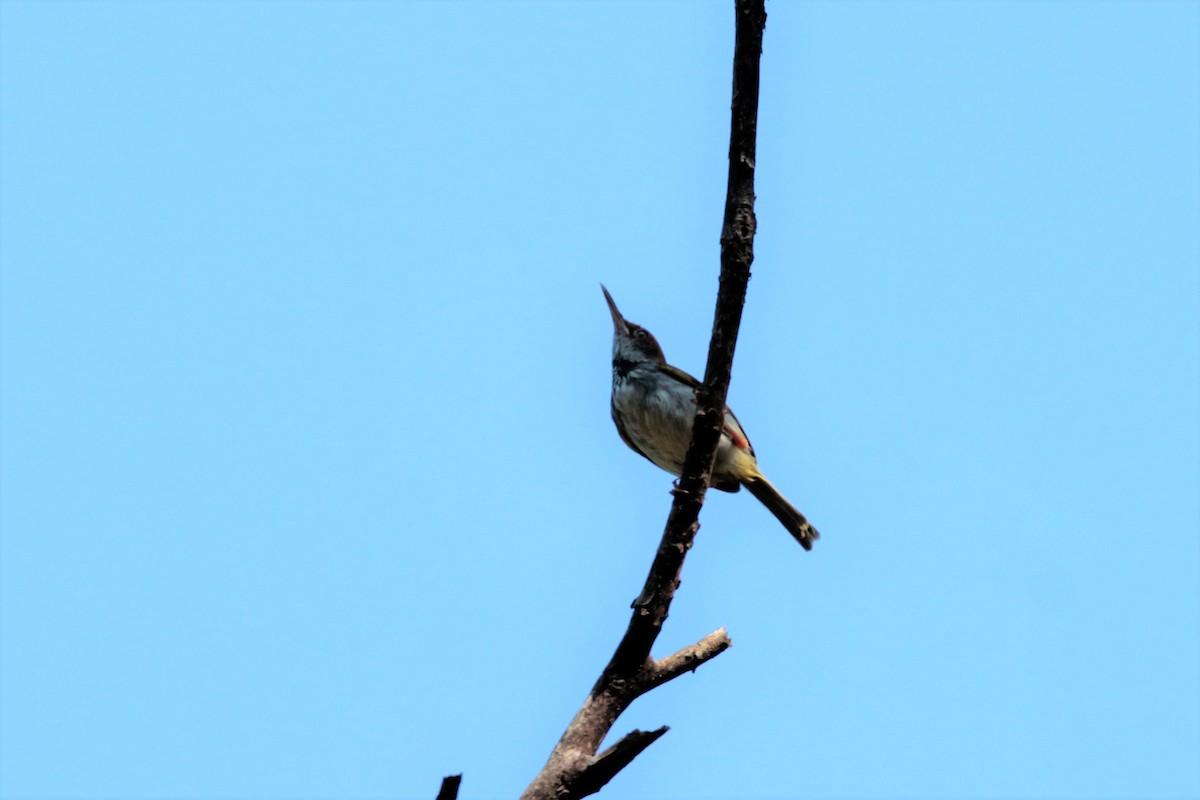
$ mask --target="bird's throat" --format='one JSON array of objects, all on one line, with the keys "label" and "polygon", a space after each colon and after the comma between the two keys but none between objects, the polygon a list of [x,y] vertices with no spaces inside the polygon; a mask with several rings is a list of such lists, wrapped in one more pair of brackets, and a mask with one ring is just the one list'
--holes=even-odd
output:
[{"label": "bird's throat", "polygon": [[614,357],[613,362],[614,379],[626,379],[629,375],[638,364],[638,362],[620,357]]}]

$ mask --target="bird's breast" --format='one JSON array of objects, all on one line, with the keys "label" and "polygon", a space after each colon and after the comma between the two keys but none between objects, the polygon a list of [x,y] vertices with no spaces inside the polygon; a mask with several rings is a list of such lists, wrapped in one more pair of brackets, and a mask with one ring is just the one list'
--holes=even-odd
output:
[{"label": "bird's breast", "polygon": [[[614,422],[626,443],[661,468],[676,475],[681,473],[691,437],[696,408],[694,389],[663,374],[659,370],[636,367],[621,375],[614,361],[614,376],[611,409]],[[739,473],[743,448],[753,461],[753,451],[747,446],[740,449],[727,432],[723,432],[719,443],[713,478],[720,481]]]},{"label": "bird's breast", "polygon": [[663,469],[678,474],[682,471],[683,462],[690,439],[695,410],[694,392],[691,388],[675,382],[638,374],[636,370],[621,379],[613,381],[612,411],[615,422],[623,435],[633,447]]}]

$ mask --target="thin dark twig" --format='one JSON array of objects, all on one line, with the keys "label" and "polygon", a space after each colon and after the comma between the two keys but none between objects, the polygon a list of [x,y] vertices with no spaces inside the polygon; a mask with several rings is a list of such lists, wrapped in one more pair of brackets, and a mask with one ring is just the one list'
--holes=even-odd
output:
[{"label": "thin dark twig", "polygon": [[446,776],[443,780],[439,791],[436,800],[456,800],[462,779],[462,774]]}]

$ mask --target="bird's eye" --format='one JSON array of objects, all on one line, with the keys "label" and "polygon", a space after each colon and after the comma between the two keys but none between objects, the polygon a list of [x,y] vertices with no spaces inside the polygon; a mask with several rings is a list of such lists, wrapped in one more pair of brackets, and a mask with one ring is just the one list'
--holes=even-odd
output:
[{"label": "bird's eye", "polygon": [[635,332],[635,337],[644,339],[647,335],[647,331],[643,329],[637,329]]}]

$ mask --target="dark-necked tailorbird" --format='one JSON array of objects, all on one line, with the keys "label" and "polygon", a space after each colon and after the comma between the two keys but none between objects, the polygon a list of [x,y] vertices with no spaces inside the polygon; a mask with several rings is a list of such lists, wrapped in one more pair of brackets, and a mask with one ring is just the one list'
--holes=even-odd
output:
[{"label": "dark-necked tailorbird", "polygon": [[[656,339],[644,328],[628,321],[622,316],[607,289],[601,285],[614,325],[612,366],[613,370],[611,413],[621,438],[633,450],[670,473],[680,476],[691,436],[696,409],[695,393],[701,382],[684,371],[668,364]],[[710,486],[726,492],[737,492],[743,485],[772,513],[807,551],[819,535],[802,514],[782,496],[760,471],[753,448],[733,412],[726,406],[724,424],[717,451]]]}]

